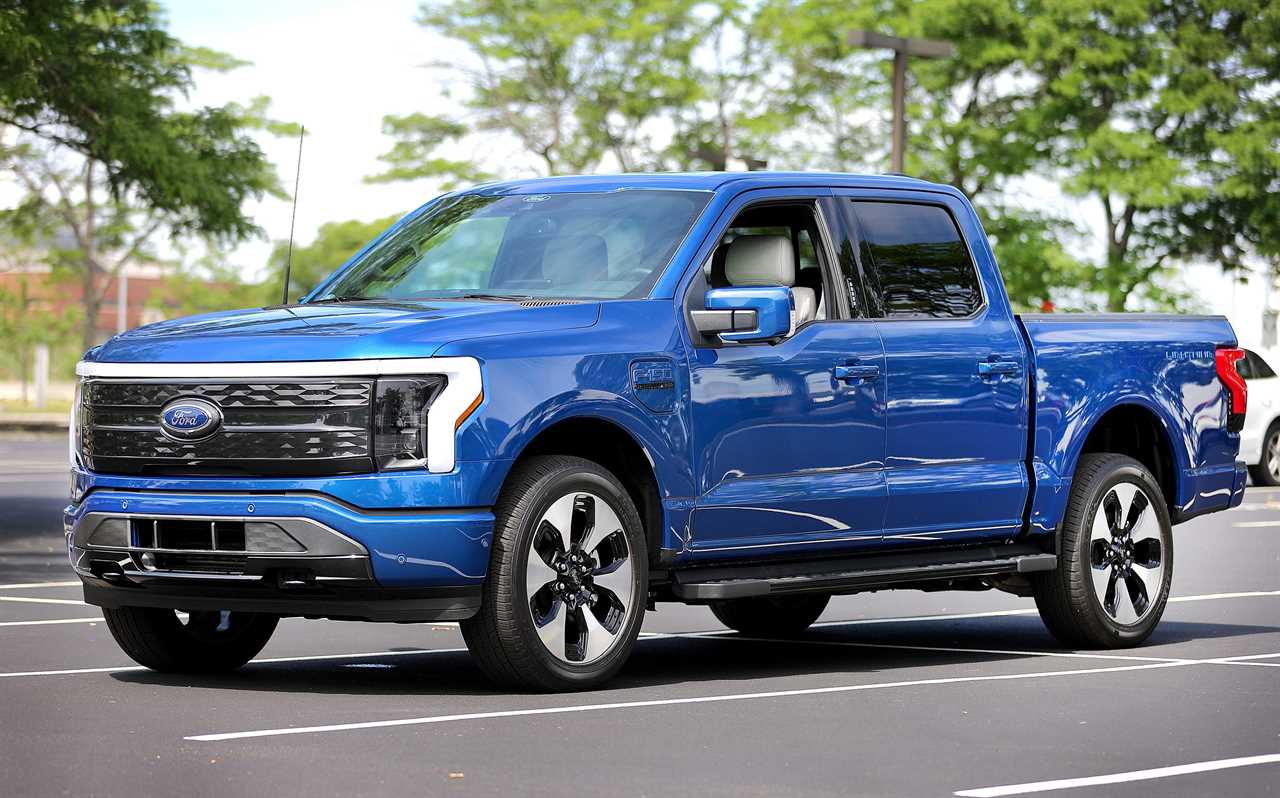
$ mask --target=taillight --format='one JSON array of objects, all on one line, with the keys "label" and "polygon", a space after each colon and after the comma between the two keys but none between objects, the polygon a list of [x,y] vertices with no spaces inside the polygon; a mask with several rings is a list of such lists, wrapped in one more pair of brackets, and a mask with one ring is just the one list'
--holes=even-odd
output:
[{"label": "taillight", "polygon": [[1228,429],[1234,432],[1243,429],[1247,406],[1247,383],[1236,369],[1236,363],[1246,355],[1243,349],[1227,347],[1216,349],[1216,371],[1220,380],[1227,389],[1230,396],[1230,409],[1228,421]]}]

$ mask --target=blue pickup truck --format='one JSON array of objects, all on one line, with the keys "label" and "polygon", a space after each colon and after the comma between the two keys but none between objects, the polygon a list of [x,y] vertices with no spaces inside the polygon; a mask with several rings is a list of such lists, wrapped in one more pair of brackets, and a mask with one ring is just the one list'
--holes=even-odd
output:
[{"label": "blue pickup truck", "polygon": [[998,589],[1034,599],[1049,630],[1068,647],[1132,647],[1150,635],[1165,608],[1173,569],[1172,524],[1241,503],[1247,474],[1237,455],[1247,399],[1233,330],[1223,317],[1143,315],[1015,315],[975,210],[956,189],[904,177],[831,174],[744,173],[564,177],[490,184],[441,196],[400,220],[298,303],[160,322],[118,336],[83,357],[71,431],[72,495],[64,520],[68,551],[89,603],[101,606],[114,639],[140,664],[162,671],[232,670],[258,654],[282,616],[401,622],[457,620],[479,667],[500,684],[551,691],[598,686],[625,663],[647,610],[664,601],[706,604],[725,625],[751,635],[797,635],[817,619],[831,596],[883,589]]}]

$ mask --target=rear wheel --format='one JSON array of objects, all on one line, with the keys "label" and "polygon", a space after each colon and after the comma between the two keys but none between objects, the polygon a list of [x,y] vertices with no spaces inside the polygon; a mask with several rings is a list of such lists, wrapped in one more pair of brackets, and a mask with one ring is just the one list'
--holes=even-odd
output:
[{"label": "rear wheel", "polygon": [[1255,465],[1249,466],[1250,474],[1255,485],[1262,486],[1280,486],[1280,424],[1274,424],[1268,429],[1264,438],[1261,461]]},{"label": "rear wheel", "polygon": [[172,609],[124,607],[116,609],[103,608],[103,613],[109,630],[122,649],[139,664],[156,671],[184,673],[210,673],[234,670],[256,656],[268,642],[278,623],[278,616],[253,613],[229,612],[192,612],[181,615]]},{"label": "rear wheel", "polygon": [[499,684],[545,690],[587,689],[603,683],[625,664],[643,619],[648,583],[646,545],[640,518],[626,490],[614,476],[595,463],[571,456],[544,456],[530,459],[512,474],[495,509],[494,543],[480,611],[462,624],[463,637],[481,669]]},{"label": "rear wheel", "polygon": [[825,609],[830,597],[824,594],[811,594],[807,595],[755,597],[712,602],[710,608],[715,617],[726,626],[747,635],[767,637],[782,637],[800,633],[814,623]]},{"label": "rear wheel", "polygon": [[1164,611],[1172,578],[1173,556],[1171,523],[1159,487],[1144,465],[1129,457],[1113,454],[1088,454],[1081,457],[1061,531],[1058,569],[1034,576],[1033,590],[1041,616],[1051,633],[1066,645],[1089,648],[1114,648],[1138,645],[1152,633]]}]

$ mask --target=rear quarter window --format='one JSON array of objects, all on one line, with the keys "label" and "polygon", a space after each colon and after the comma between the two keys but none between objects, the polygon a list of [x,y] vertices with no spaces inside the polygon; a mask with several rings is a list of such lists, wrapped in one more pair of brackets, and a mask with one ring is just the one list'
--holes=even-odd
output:
[{"label": "rear quarter window", "polygon": [[853,205],[864,248],[878,282],[878,289],[885,316],[892,318],[959,318],[971,315],[981,307],[983,300],[977,272],[959,231],[949,212],[941,207],[933,205],[854,200]]}]

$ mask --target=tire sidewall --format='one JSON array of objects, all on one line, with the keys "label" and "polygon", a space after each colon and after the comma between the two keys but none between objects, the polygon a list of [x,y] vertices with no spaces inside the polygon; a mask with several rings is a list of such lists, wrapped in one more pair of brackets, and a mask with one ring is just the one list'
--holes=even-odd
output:
[{"label": "tire sidewall", "polygon": [[[1174,557],[1171,523],[1161,490],[1145,468],[1134,461],[1119,464],[1089,486],[1089,495],[1076,537],[1074,549],[1070,554],[1076,561],[1077,571],[1085,581],[1086,605],[1092,621],[1100,625],[1116,640],[1131,644],[1139,642],[1149,636],[1160,620],[1168,599],[1173,575]],[[1160,591],[1153,609],[1143,618],[1133,625],[1120,624],[1108,615],[1101,602],[1092,583],[1090,549],[1093,520],[1106,495],[1116,486],[1123,483],[1131,483],[1143,490],[1149,500],[1149,507],[1156,515],[1161,537],[1161,557],[1164,568]]]},{"label": "tire sidewall", "polygon": [[1258,469],[1261,477],[1260,482],[1267,486],[1275,486],[1280,485],[1280,479],[1278,479],[1271,473],[1268,461],[1268,454],[1272,440],[1280,435],[1280,424],[1273,422],[1264,436],[1262,446],[1262,454]]},{"label": "tire sidewall", "polygon": [[[548,477],[533,488],[537,498],[528,504],[526,512],[510,517],[507,524],[515,527],[509,561],[511,570],[499,577],[511,580],[511,595],[521,603],[515,610],[515,623],[538,663],[557,680],[569,685],[584,685],[607,679],[625,663],[643,621],[648,580],[646,547],[639,516],[622,486],[604,472],[591,468],[585,462],[582,469],[567,469]],[[606,501],[622,523],[629,548],[633,572],[631,615],[619,633],[620,638],[611,651],[602,658],[586,665],[576,665],[560,660],[548,651],[537,634],[531,613],[525,603],[527,597],[526,568],[536,527],[552,504],[565,495],[574,492],[588,492]]]}]

